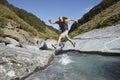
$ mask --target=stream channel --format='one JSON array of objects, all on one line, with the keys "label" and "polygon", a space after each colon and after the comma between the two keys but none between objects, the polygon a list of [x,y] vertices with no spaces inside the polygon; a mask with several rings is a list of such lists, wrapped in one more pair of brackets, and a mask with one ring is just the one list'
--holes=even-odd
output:
[{"label": "stream channel", "polygon": [[28,78],[25,80],[120,80],[120,56],[109,56],[94,54],[88,54],[82,53],[82,54],[78,52],[72,51],[70,52],[66,52],[65,54],[57,55],[54,60],[53,60],[51,65],[46,68],[45,70],[39,71],[33,74]]}]

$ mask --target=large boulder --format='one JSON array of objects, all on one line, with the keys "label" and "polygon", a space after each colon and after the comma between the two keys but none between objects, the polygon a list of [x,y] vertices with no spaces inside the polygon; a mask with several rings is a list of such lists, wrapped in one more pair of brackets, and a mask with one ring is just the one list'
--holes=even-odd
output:
[{"label": "large boulder", "polygon": [[22,45],[22,48],[29,49],[29,50],[33,50],[34,52],[34,50],[39,51],[40,49],[35,45]]},{"label": "large boulder", "polygon": [[20,80],[18,79],[24,80],[24,78],[29,76],[30,74],[35,72],[36,71],[43,69],[45,68],[43,67],[46,67],[54,57],[53,51],[38,51],[29,49],[19,48],[17,47],[11,48],[4,45],[6,44],[2,43],[0,45],[0,80]]},{"label": "large boulder", "polygon": [[[6,19],[6,23],[3,28],[0,29],[5,33],[1,36],[5,38],[7,37],[11,38],[17,41],[21,44],[34,44],[33,36],[34,37],[31,33],[30,33],[20,28],[22,26],[22,27],[24,26],[20,24],[10,19]],[[10,40],[11,42],[11,39],[9,39]],[[12,40],[12,41],[13,41],[14,40]],[[11,45],[10,44],[10,46],[11,46]]]},{"label": "large boulder", "polygon": [[52,46],[52,44],[56,44],[58,42],[56,40],[52,39],[40,40],[42,39],[37,39],[36,44],[37,42],[37,47],[42,50],[50,50],[54,49]]},{"label": "large boulder", "polygon": [[116,52],[120,53],[120,25],[115,25],[117,26],[111,26],[106,28],[98,29],[93,30],[79,35],[73,38],[73,41],[76,42],[76,46],[74,47],[70,44],[71,43],[67,41],[65,44],[65,48],[64,46],[63,50],[67,50],[71,49],[83,51],[94,51],[109,52]]},{"label": "large boulder", "polygon": [[11,46],[16,47],[14,46],[19,46],[19,42],[12,38],[8,37],[4,38],[10,42],[7,46]]},{"label": "large boulder", "polygon": [[5,43],[6,45],[12,43],[10,41],[5,39],[6,38],[0,37],[0,43]]}]

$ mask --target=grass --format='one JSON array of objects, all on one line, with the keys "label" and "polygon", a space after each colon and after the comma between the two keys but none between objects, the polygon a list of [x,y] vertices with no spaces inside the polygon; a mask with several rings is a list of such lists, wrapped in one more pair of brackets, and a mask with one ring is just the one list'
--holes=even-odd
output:
[{"label": "grass", "polygon": [[8,8],[2,5],[0,5],[0,18],[1,18],[5,19],[1,22],[3,25],[2,24],[3,28],[6,24],[4,23],[8,23],[4,20],[10,19],[16,22],[22,26],[20,28],[31,33],[35,36],[37,36],[38,32],[28,24],[25,22],[20,18],[13,12]]},{"label": "grass", "polygon": [[0,28],[0,36],[3,36],[4,34],[4,33]]},{"label": "grass", "polygon": [[[5,6],[8,6],[10,9],[11,10],[16,13],[19,17],[22,18],[24,21],[31,25],[33,27],[41,34],[40,36],[43,36],[43,35],[48,37],[52,37],[53,38],[57,37],[59,33],[59,31],[48,25],[46,25],[44,21],[41,20],[41,19],[35,16],[34,14],[28,12],[22,9],[19,9],[20,8],[14,7],[13,5],[10,5],[9,4]],[[48,29],[46,30],[46,29]],[[46,31],[48,31],[46,32]],[[51,34],[51,33],[53,33]],[[50,34],[48,35],[48,34]],[[50,35],[50,36],[49,35]],[[53,36],[53,37],[52,36]]]},{"label": "grass", "polygon": [[[44,28],[44,32],[43,30],[41,31],[33,26],[32,26],[28,23],[26,22],[22,19],[15,13],[12,11],[10,11],[12,10],[7,7],[3,5],[0,5],[0,27],[3,28],[6,26],[10,19],[11,20],[12,20],[18,23],[19,25],[20,23],[20,27],[19,28],[24,30],[30,33],[30,35],[31,33],[34,38],[36,36],[42,38],[42,39],[46,39],[46,38],[50,37],[54,39],[58,39],[57,38],[59,32],[50,26],[47,26],[47,24]],[[33,23],[32,21],[31,23]]]},{"label": "grass", "polygon": [[77,35],[82,33],[87,32],[94,29],[103,28],[107,26],[112,26],[113,25],[120,24],[120,1],[117,2],[117,3],[109,7],[98,14],[92,18],[93,19],[89,21],[80,26],[74,31],[70,33],[70,36],[73,37]]}]

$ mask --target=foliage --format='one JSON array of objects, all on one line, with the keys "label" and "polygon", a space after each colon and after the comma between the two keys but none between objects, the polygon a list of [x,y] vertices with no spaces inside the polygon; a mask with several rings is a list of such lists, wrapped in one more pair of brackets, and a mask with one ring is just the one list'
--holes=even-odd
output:
[{"label": "foliage", "polygon": [[7,23],[6,19],[0,16],[0,28],[4,28]]},{"label": "foliage", "polygon": [[30,25],[25,22],[20,18],[13,12],[8,8],[2,5],[0,5],[0,16],[1,20],[0,18],[1,24],[1,26],[4,27],[7,23],[6,19],[13,19],[11,20],[15,21],[21,25],[21,27],[20,28],[25,30],[26,31],[30,32],[34,35],[37,35],[37,33],[35,29],[30,26]]},{"label": "foliage", "polygon": [[[45,31],[45,23],[32,14],[25,11],[26,10],[15,8],[15,10],[14,10],[17,15],[29,24],[35,28],[39,31],[44,33]],[[14,7],[13,6],[13,8],[14,8]]]},{"label": "foliage", "polygon": [[[45,24],[44,21],[43,21],[35,16],[35,15],[33,15],[32,13],[30,13],[22,9],[17,8],[11,5],[6,5],[9,6],[10,9],[12,10],[21,18],[26,22],[32,26],[33,26],[33,28],[35,28],[38,32],[45,34],[47,36],[47,34],[50,34],[52,38],[52,36],[58,36],[58,33],[60,32],[52,27]],[[46,29],[49,29],[49,32],[51,32],[49,33],[47,32],[47,34],[46,34]],[[50,33],[55,33],[52,35],[52,34],[50,34]]]},{"label": "foliage", "polygon": [[[0,0],[0,17],[4,18],[5,19],[10,19],[18,23],[19,25],[20,23],[20,29],[26,30],[27,31],[35,36],[39,36],[40,38],[44,38],[49,37],[48,34],[50,34],[50,37],[55,38],[58,36],[59,32],[59,31],[50,26],[47,25],[43,22],[45,21],[43,21],[37,17],[33,14],[26,11],[22,9],[20,9],[16,7],[15,7],[7,2],[7,0]],[[7,21],[6,22],[5,20],[1,21],[2,25],[1,23],[2,27],[6,27],[5,26],[7,22]]]},{"label": "foliage", "polygon": [[93,17],[92,18],[92,19],[88,21],[83,24],[79,24],[80,26],[76,28],[78,29],[72,32],[71,33],[72,38],[74,36],[88,31],[99,28],[103,28],[107,26],[110,26],[115,25],[120,23],[120,1],[117,1],[117,2],[107,8],[99,13]]},{"label": "foliage", "polygon": [[[115,4],[119,1],[120,1],[120,0],[102,0],[102,2],[97,5],[90,10],[89,12],[84,15],[83,16],[80,20],[79,18],[79,26],[82,25],[87,22],[93,19],[94,17],[95,16],[105,10],[111,6]],[[77,29],[78,26],[74,24],[73,24],[71,28],[70,32],[75,31],[73,30]]]},{"label": "foliage", "polygon": [[9,3],[5,0],[0,0],[0,4],[7,4]]},{"label": "foliage", "polygon": [[0,29],[0,36],[3,36],[4,32]]}]

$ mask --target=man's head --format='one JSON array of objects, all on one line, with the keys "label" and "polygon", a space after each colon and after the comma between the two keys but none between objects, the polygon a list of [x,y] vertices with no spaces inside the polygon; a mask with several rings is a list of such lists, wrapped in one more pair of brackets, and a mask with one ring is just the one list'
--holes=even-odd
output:
[{"label": "man's head", "polygon": [[63,21],[63,17],[61,16],[57,19],[59,19],[59,21]]}]

